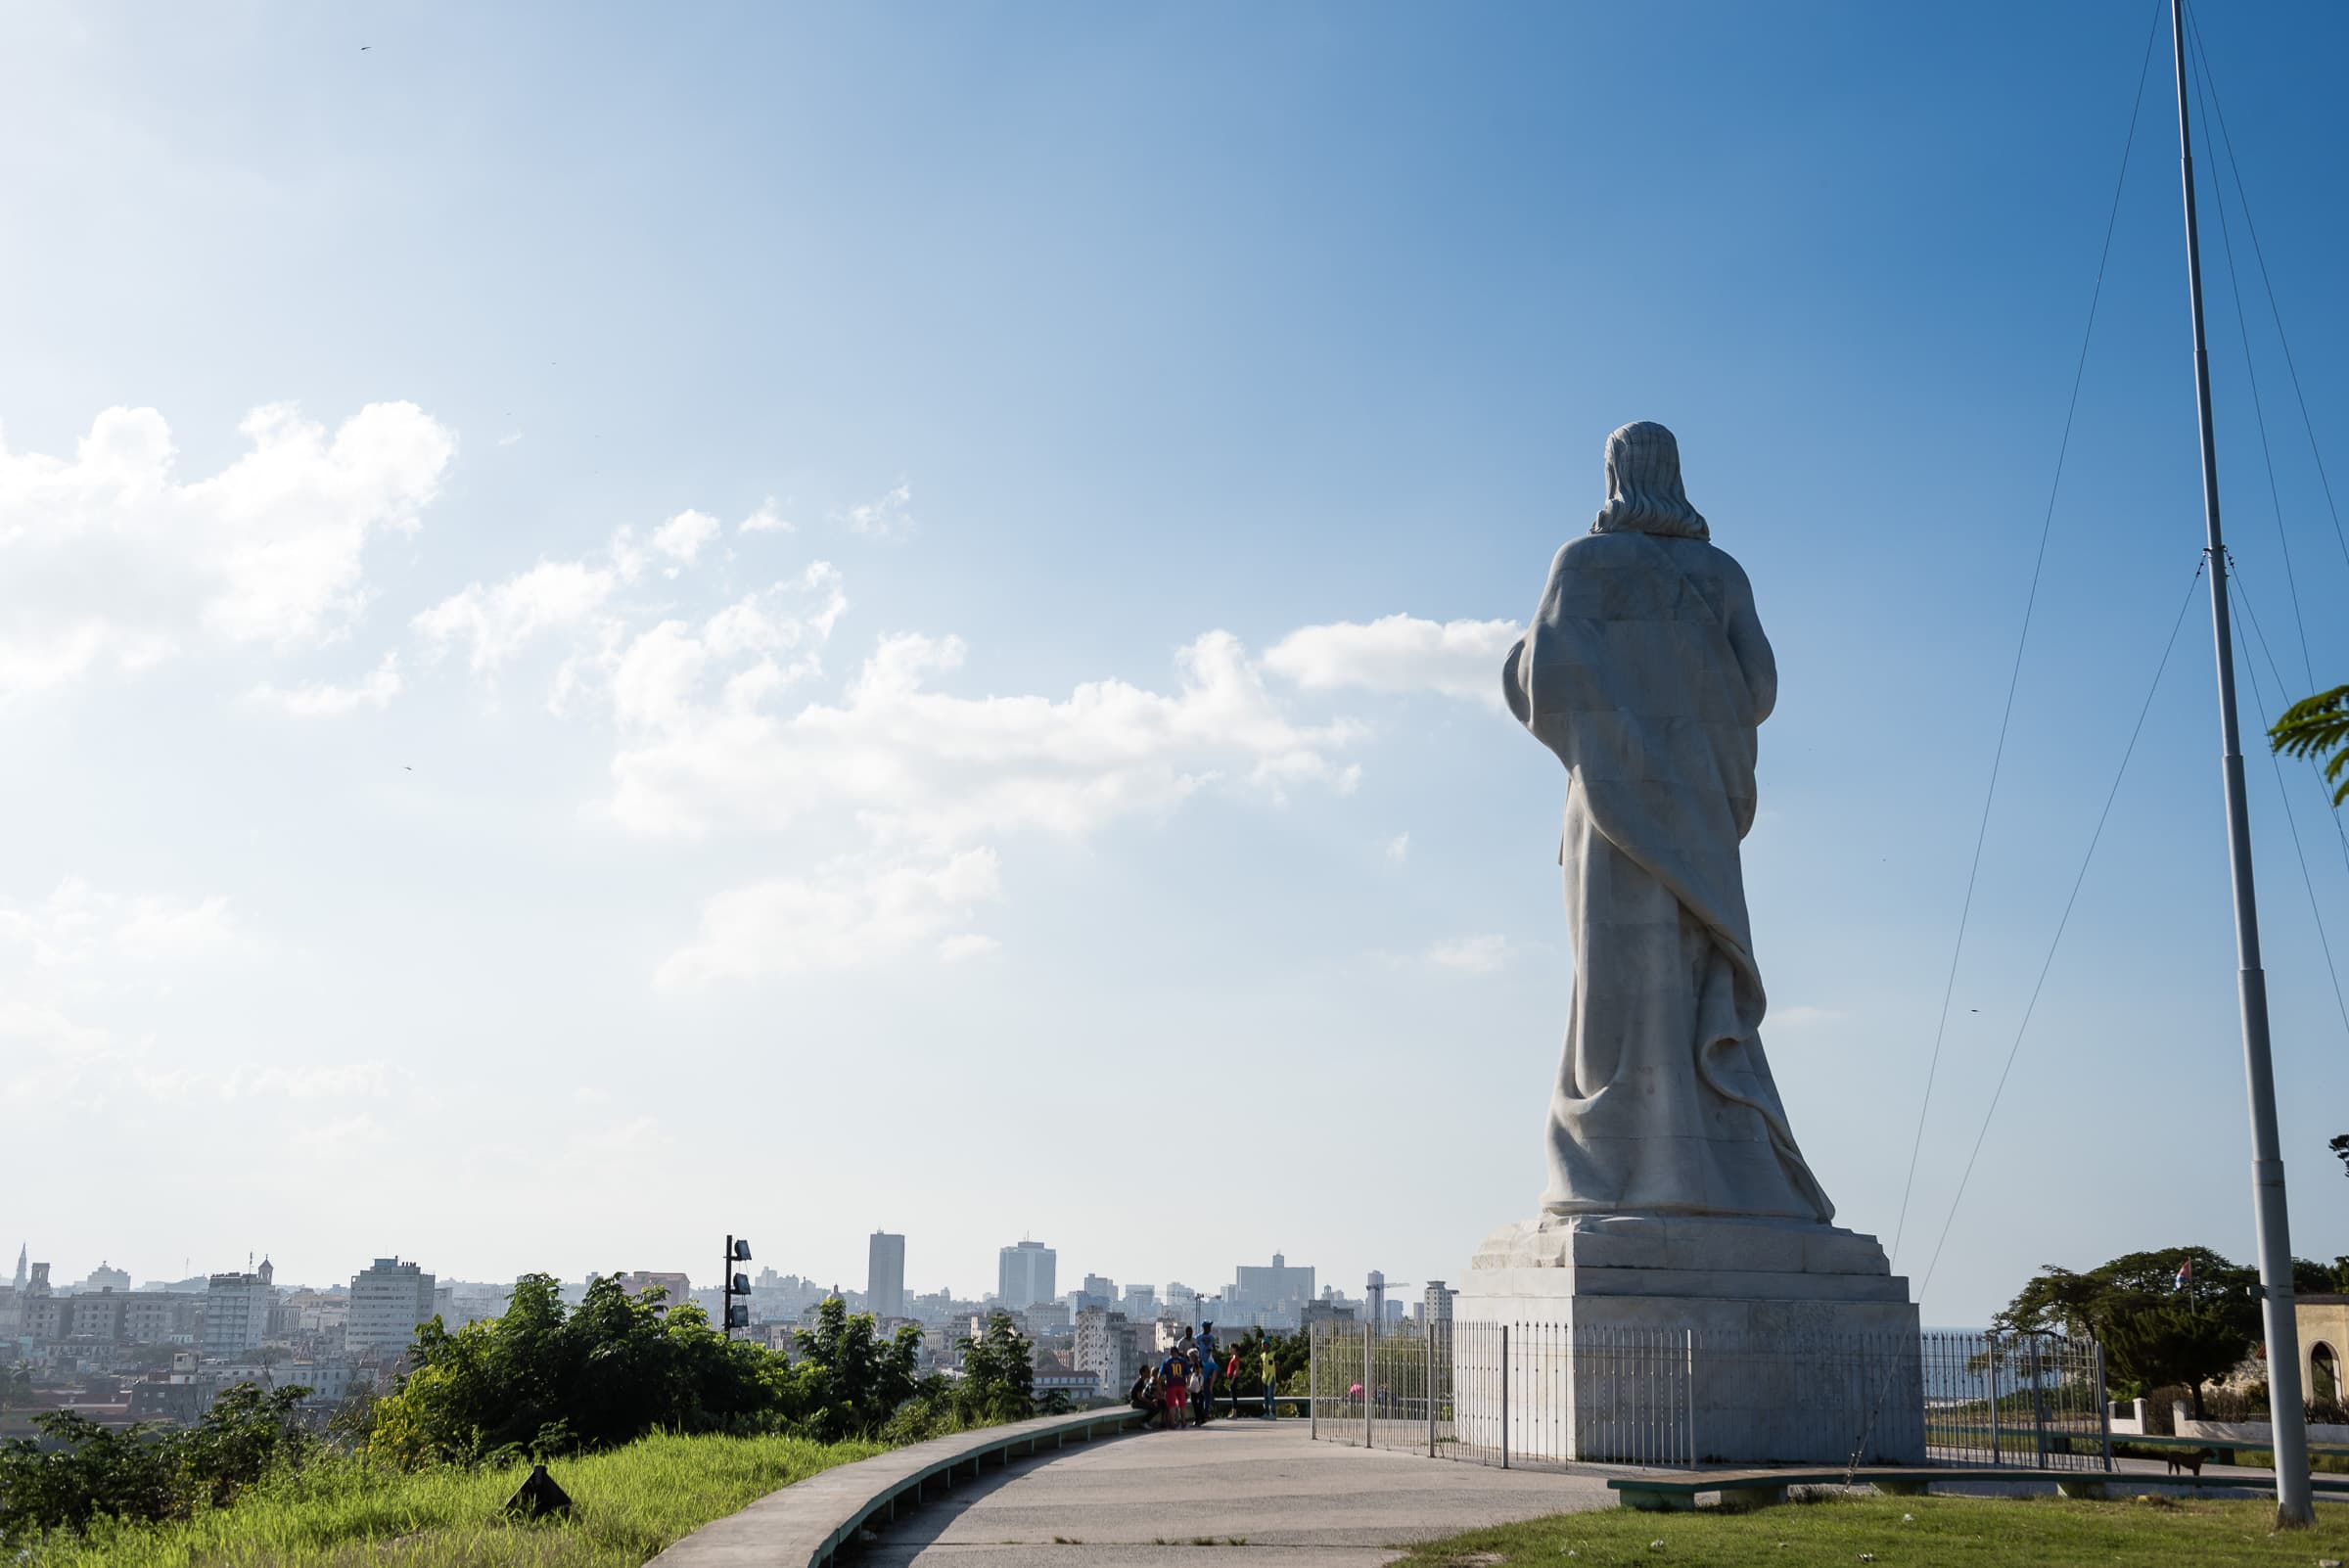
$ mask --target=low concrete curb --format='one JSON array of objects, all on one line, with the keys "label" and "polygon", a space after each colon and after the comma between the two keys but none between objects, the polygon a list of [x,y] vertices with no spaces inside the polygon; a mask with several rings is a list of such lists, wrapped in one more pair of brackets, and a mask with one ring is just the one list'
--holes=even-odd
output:
[{"label": "low concrete curb", "polygon": [[1132,1408],[1121,1407],[1035,1419],[936,1439],[819,1473],[776,1491],[672,1544],[652,1560],[654,1568],[820,1568],[869,1521],[894,1519],[899,1509],[919,1505],[930,1489],[944,1490],[961,1474],[975,1480],[988,1461],[1001,1468],[1016,1458],[1142,1428],[1147,1418]]}]

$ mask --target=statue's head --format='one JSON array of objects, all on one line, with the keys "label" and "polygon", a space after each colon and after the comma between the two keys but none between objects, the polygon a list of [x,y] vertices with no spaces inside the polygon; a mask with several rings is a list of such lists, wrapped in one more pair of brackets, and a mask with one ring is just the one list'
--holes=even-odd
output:
[{"label": "statue's head", "polygon": [[1677,440],[1670,429],[1654,422],[1636,421],[1617,429],[1608,438],[1605,450],[1607,499],[1592,526],[1593,532],[1633,531],[1709,539],[1706,519],[1689,503],[1683,491]]}]

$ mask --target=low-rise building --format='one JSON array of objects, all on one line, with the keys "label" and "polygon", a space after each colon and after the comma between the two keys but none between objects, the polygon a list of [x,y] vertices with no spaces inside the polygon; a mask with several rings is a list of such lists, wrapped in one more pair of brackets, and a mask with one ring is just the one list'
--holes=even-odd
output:
[{"label": "low-rise building", "polygon": [[693,1299],[688,1275],[680,1271],[641,1270],[637,1269],[615,1276],[615,1280],[625,1294],[635,1299],[657,1289],[662,1293],[657,1304],[665,1308],[680,1305]]}]

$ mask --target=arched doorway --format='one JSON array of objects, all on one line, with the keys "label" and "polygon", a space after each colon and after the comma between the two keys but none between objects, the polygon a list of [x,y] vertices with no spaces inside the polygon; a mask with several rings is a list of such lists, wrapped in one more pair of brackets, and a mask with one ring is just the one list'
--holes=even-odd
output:
[{"label": "arched doorway", "polygon": [[2319,1341],[2313,1346],[2310,1359],[2311,1376],[2311,1397],[2317,1400],[2335,1401],[2340,1400],[2342,1387],[2338,1357],[2330,1346]]}]

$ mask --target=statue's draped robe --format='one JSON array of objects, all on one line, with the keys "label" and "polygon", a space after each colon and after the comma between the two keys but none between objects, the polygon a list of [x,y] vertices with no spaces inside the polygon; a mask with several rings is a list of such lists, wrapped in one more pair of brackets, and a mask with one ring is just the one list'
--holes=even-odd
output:
[{"label": "statue's draped robe", "polygon": [[1752,1215],[1826,1222],[1834,1210],[1798,1152],[1758,1034],[1767,1004],[1750,935],[1738,849],[1755,816],[1756,729],[1774,704],[1776,672],[1744,572],[1704,538],[1611,530],[1574,539],[1557,554],[1537,619],[1504,667],[1511,711],[1567,765],[1569,782],[1561,854],[1576,977],[1564,1057],[1550,1109],[1548,1213]]}]

